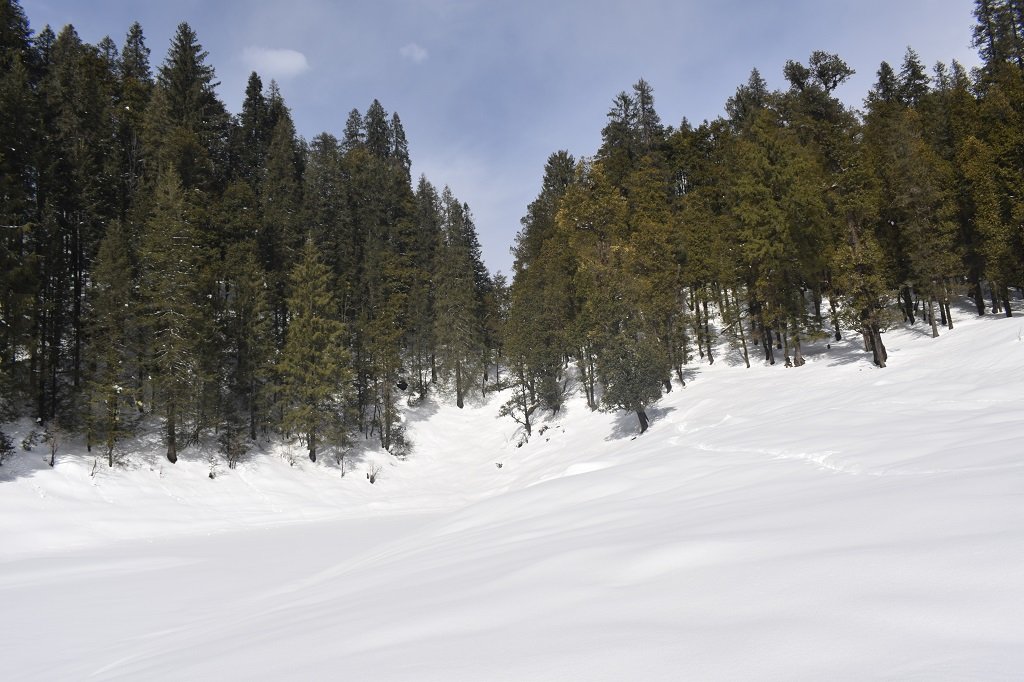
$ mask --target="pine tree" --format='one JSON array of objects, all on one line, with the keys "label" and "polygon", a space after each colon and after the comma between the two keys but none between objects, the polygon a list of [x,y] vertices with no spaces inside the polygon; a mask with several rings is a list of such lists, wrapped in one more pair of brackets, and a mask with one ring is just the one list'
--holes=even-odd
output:
[{"label": "pine tree", "polygon": [[285,290],[288,274],[299,257],[305,233],[301,220],[302,214],[301,155],[288,109],[283,109],[271,136],[260,183],[261,216],[262,220],[258,240],[262,264],[273,282],[271,304],[275,312],[274,336],[279,346],[283,343],[287,315]]},{"label": "pine tree", "polygon": [[344,134],[342,144],[343,149],[346,153],[366,144],[366,136],[362,114],[358,110],[354,108],[348,114],[344,130]]},{"label": "pine tree", "polygon": [[602,396],[602,403],[609,408],[628,410],[636,413],[640,424],[640,434],[644,433],[649,427],[649,418],[645,409],[660,398],[663,378],[669,373],[668,359],[659,343],[655,340],[640,334],[624,332],[612,337],[603,348],[598,361],[598,370],[605,390]]},{"label": "pine tree", "polygon": [[132,415],[140,398],[134,389],[134,381],[138,371],[138,354],[132,343],[137,337],[137,319],[138,303],[134,295],[133,269],[127,237],[119,220],[110,225],[100,247],[90,284],[89,299],[89,342],[86,348],[87,381],[89,400],[88,443],[97,441],[103,445],[109,467],[115,464],[114,454],[117,443],[133,430]]},{"label": "pine tree", "polygon": [[127,220],[134,203],[138,200],[145,172],[146,152],[142,144],[147,110],[153,87],[153,83],[149,60],[150,51],[145,42],[142,27],[135,21],[128,31],[117,63],[118,77],[118,88],[114,111],[117,143],[119,188],[118,206],[120,220]]},{"label": "pine tree", "polygon": [[248,79],[238,125],[235,129],[234,143],[236,148],[233,154],[237,159],[237,175],[247,181],[254,191],[258,191],[262,180],[262,172],[271,138],[270,114],[268,102],[264,95],[262,81],[256,72],[252,72]]},{"label": "pine tree", "polygon": [[221,186],[227,172],[229,121],[225,107],[216,94],[215,70],[205,61],[209,54],[201,47],[195,32],[183,21],[178,27],[164,62],[158,70],[157,84],[160,97],[152,101],[149,128],[150,143],[156,150],[156,162],[171,165],[177,172],[185,189],[198,188],[211,192]]},{"label": "pine tree", "polygon": [[457,407],[463,408],[465,397],[476,383],[472,379],[482,372],[481,362],[484,356],[483,326],[479,314],[478,289],[474,280],[479,271],[479,255],[468,237],[475,236],[466,208],[457,201],[449,189],[442,193],[443,220],[440,245],[435,273],[435,308],[436,314],[434,331],[437,347],[439,376],[454,385]]},{"label": "pine tree", "polygon": [[156,187],[151,214],[146,223],[140,252],[142,301],[152,365],[155,403],[165,419],[167,459],[172,463],[177,461],[180,431],[191,424],[185,443],[189,442],[198,430],[199,417],[197,404],[203,382],[201,356],[202,333],[208,324],[209,310],[204,308],[205,293],[201,287],[201,273],[208,257],[177,178],[172,171],[161,174]]},{"label": "pine tree", "polygon": [[7,376],[14,386],[3,388],[9,399],[14,397],[11,389],[28,387],[31,378],[22,374],[16,363],[19,348],[25,349],[34,347],[32,321],[35,316],[34,305],[39,287],[38,260],[34,252],[33,225],[36,221],[35,204],[36,181],[35,147],[38,109],[33,90],[34,53],[31,46],[28,22],[19,4],[12,0],[3,0],[0,4],[0,139],[4,142],[0,157],[0,261],[0,376]]},{"label": "pine tree", "polygon": [[316,246],[308,239],[300,259],[291,271],[288,307],[291,315],[286,342],[278,368],[281,378],[281,398],[284,416],[283,425],[287,433],[296,434],[306,446],[310,460],[315,462],[319,451],[324,447],[344,445],[348,426],[345,413],[349,398],[348,393],[352,378],[348,363],[349,357],[345,349],[345,325],[339,320],[336,303],[331,293],[331,274],[318,258]]},{"label": "pine tree", "polygon": [[414,270],[408,296],[408,308],[405,347],[409,356],[413,385],[420,398],[426,397],[429,384],[436,382],[436,347],[434,333],[435,319],[435,280],[433,276],[437,267],[438,250],[441,238],[441,215],[440,198],[436,190],[425,177],[421,175],[415,193],[415,242],[412,247]]},{"label": "pine tree", "polygon": [[368,109],[364,118],[365,138],[366,147],[370,154],[376,158],[381,160],[390,158],[393,151],[393,134],[388,122],[387,113],[379,101],[375,99]]}]

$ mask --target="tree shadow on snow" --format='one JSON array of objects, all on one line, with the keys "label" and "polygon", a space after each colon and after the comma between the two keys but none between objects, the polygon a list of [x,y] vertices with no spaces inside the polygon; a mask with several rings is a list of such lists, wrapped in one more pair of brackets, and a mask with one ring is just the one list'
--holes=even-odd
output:
[{"label": "tree shadow on snow", "polygon": [[[627,438],[633,439],[640,435],[640,424],[636,413],[619,410],[615,414],[611,433],[605,437],[605,441],[621,440]],[[647,408],[646,412],[649,419],[649,430],[656,428],[658,422],[662,421],[669,413],[673,412],[676,408],[668,406],[653,406]]]}]

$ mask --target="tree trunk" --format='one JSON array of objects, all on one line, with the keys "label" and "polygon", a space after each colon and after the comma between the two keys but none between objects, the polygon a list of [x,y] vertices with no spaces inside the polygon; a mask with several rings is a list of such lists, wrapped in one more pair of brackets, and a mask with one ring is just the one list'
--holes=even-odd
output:
[{"label": "tree trunk", "polygon": [[308,455],[311,462],[316,462],[317,454],[317,441],[315,432],[310,432],[308,435]]},{"label": "tree trunk", "polygon": [[712,354],[712,342],[709,325],[708,302],[706,292],[703,298],[704,328],[705,341],[707,346],[707,353],[709,364],[710,365],[714,363],[714,358]]},{"label": "tree trunk", "polygon": [[929,299],[929,303],[928,314],[932,331],[932,337],[934,338],[939,336],[938,328],[935,313],[935,306],[934,297],[930,296]]},{"label": "tree trunk", "polygon": [[886,365],[887,357],[887,353],[881,338],[881,334],[878,325],[871,325],[870,334],[874,364],[883,369]]},{"label": "tree trunk", "polygon": [[914,306],[911,296],[911,290],[909,286],[903,286],[901,289],[900,294],[903,305],[902,306],[905,318],[911,325],[915,324]]},{"label": "tree trunk", "polygon": [[176,430],[176,406],[172,399],[169,405],[166,426],[167,449],[166,456],[170,463],[176,463],[177,459]]},{"label": "tree trunk", "polygon": [[765,359],[770,365],[774,365],[775,361],[772,341],[771,336],[771,331],[765,327],[762,322],[762,342],[765,352]]},{"label": "tree trunk", "polygon": [[985,315],[985,305],[982,287],[979,279],[979,281],[974,282],[974,296],[973,296],[976,307],[977,313],[980,317]]},{"label": "tree trunk", "polygon": [[837,309],[835,302],[835,297],[834,293],[830,293],[830,306],[832,322],[834,330],[834,341],[840,341],[842,337],[841,338],[840,326]]},{"label": "tree trunk", "polygon": [[695,330],[699,356],[702,360],[704,357],[703,343],[702,334],[703,336],[702,328],[701,311],[699,301],[697,300],[696,287],[693,288],[693,299],[695,303],[693,307],[695,315]]},{"label": "tree trunk", "polygon": [[795,367],[800,367],[805,364],[805,360],[803,356],[799,336],[794,337],[794,354],[793,363]]},{"label": "tree trunk", "polygon": [[1012,309],[1010,303],[1009,290],[1009,286],[1002,286],[1001,289],[1003,304],[1005,312],[1005,317],[1012,317]]},{"label": "tree trunk", "polygon": [[637,415],[640,423],[640,434],[642,434],[648,429],[649,425],[649,420],[644,409],[642,408],[636,410]]},{"label": "tree trunk", "polygon": [[738,297],[733,293],[732,302],[736,317],[736,325],[737,325],[746,368],[750,367],[747,343],[743,326],[742,314]]},{"label": "tree trunk", "polygon": [[461,361],[456,361],[456,399],[457,407],[461,410],[464,406],[464,401],[462,379],[462,372]]}]

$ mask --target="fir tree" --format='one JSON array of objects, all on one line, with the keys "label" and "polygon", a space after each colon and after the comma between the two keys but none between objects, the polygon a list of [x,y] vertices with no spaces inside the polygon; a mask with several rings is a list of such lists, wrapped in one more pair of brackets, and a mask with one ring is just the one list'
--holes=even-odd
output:
[{"label": "fir tree", "polygon": [[142,270],[141,293],[152,363],[155,401],[165,420],[165,440],[167,459],[172,463],[176,462],[179,448],[179,433],[191,422],[193,428],[189,433],[194,434],[199,420],[197,402],[202,384],[200,350],[209,311],[204,309],[200,275],[207,257],[178,179],[171,170],[160,175],[154,196],[152,211],[145,227],[140,256]]},{"label": "fir tree", "polygon": [[439,375],[454,385],[457,407],[463,408],[465,397],[474,387],[473,378],[482,372],[481,361],[484,355],[483,325],[479,316],[479,300],[475,277],[479,270],[479,255],[469,237],[475,235],[465,207],[456,200],[449,188],[442,193],[443,223],[435,273],[435,308],[436,314],[434,331],[437,347]]},{"label": "fir tree", "polygon": [[302,256],[291,272],[288,305],[291,315],[286,342],[278,368],[281,378],[281,398],[284,416],[283,425],[286,432],[296,434],[306,446],[310,460],[315,462],[319,451],[324,447],[339,446],[344,443],[348,426],[345,413],[351,376],[348,366],[349,358],[345,348],[345,326],[339,319],[336,304],[331,293],[331,274],[319,260],[316,247],[312,241],[307,240]]},{"label": "fir tree", "polygon": [[90,341],[86,349],[88,374],[89,414],[87,421],[88,441],[102,443],[109,467],[115,464],[114,454],[117,443],[132,431],[132,414],[140,398],[134,389],[138,368],[138,355],[133,343],[137,336],[136,332],[138,304],[134,295],[133,270],[126,233],[118,220],[108,228],[100,248],[90,285],[89,330]]}]

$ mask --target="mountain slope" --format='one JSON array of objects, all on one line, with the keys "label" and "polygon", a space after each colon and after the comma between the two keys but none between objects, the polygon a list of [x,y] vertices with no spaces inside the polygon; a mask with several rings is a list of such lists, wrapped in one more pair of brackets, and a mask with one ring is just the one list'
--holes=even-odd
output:
[{"label": "mountain slope", "polygon": [[[910,330],[887,335],[891,367],[878,371],[850,342],[812,348],[804,368],[701,366],[654,409],[652,429],[636,439],[635,416],[592,413],[577,399],[521,449],[509,422],[495,419],[496,402],[461,410],[431,403],[410,416],[415,455],[398,463],[372,452],[359,468],[377,462],[385,468],[374,486],[357,470],[342,479],[335,468],[288,464],[272,454],[209,481],[201,458],[161,475],[142,466],[89,483],[71,458],[0,484],[1,538],[20,552],[0,564],[0,587],[9,616],[0,627],[0,669],[5,679],[302,679],[332,677],[383,680],[746,679],[1012,679],[1024,666],[1021,569],[1024,565],[1024,346],[1019,319],[966,320],[936,340]],[[60,544],[76,538],[82,548],[51,551],[34,536],[42,533]],[[67,515],[108,530],[76,535]],[[145,496],[127,486],[151,481]]]}]

